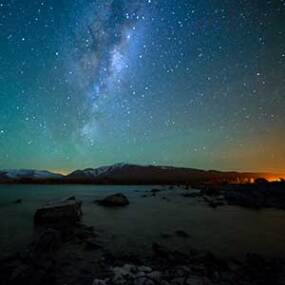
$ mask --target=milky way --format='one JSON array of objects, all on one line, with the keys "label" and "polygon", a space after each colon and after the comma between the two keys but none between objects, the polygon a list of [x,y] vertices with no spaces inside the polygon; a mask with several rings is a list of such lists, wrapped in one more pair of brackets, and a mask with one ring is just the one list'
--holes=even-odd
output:
[{"label": "milky way", "polygon": [[267,171],[285,171],[285,129],[285,87],[284,76],[285,72],[284,1],[254,1],[232,0],[222,1],[200,0],[106,0],[16,0],[0,0],[0,168],[36,168],[67,171],[77,168],[93,167],[120,162],[172,165],[212,169]]},{"label": "milky way", "polygon": [[129,53],[131,52],[132,44],[140,35],[139,26],[144,22],[146,17],[144,13],[147,11],[147,5],[152,1],[143,2],[137,1],[116,0],[118,1],[96,1],[85,5],[83,9],[79,9],[75,18],[79,23],[74,36],[71,41],[75,47],[71,52],[72,58],[67,58],[68,62],[72,64],[72,76],[75,81],[80,87],[79,92],[83,92],[87,96],[88,102],[88,119],[82,127],[81,134],[91,144],[96,143],[96,133],[100,124],[100,114],[106,104],[123,103],[123,98],[116,98],[124,80],[124,71],[129,68],[130,62]]}]

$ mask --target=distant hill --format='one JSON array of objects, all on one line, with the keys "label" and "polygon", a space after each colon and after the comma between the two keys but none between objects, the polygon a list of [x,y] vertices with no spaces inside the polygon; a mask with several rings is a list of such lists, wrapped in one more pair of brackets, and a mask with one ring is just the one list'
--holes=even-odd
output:
[{"label": "distant hill", "polygon": [[130,164],[119,163],[113,165],[96,168],[89,168],[82,170],[76,170],[67,175],[55,174],[48,171],[30,170],[4,170],[0,171],[0,183],[66,183],[89,184],[182,184],[205,183],[221,183],[225,182],[232,183],[239,183],[248,182],[259,177],[267,177],[269,174],[261,173],[250,173],[228,172],[177,167],[145,165],[146,166]]},{"label": "distant hill", "polygon": [[90,168],[82,170],[76,170],[65,177],[65,179],[74,182],[91,182],[117,184],[169,184],[201,182],[211,181],[215,180],[218,182],[224,181],[233,182],[238,182],[246,180],[254,179],[258,177],[262,177],[263,174],[253,173],[224,172],[212,170],[207,171],[198,169],[163,166],[157,166],[149,165],[145,166],[119,163],[114,165],[102,167],[94,169]]}]

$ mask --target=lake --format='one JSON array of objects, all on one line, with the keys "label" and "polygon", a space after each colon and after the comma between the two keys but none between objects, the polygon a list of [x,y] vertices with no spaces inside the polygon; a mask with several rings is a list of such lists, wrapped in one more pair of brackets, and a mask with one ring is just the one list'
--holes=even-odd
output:
[{"label": "lake", "polygon": [[[193,198],[185,198],[180,195],[186,191],[179,187],[158,193],[155,197],[151,197],[150,193],[145,193],[156,186],[116,186],[68,185],[0,185],[0,244],[1,256],[20,250],[31,241],[33,232],[33,217],[35,210],[46,202],[65,198],[74,195],[83,202],[83,223],[94,226],[95,231],[99,234],[98,238],[106,247],[116,253],[125,252],[144,254],[149,254],[152,242],[160,242],[172,248],[193,248],[210,251],[223,256],[242,256],[248,252],[254,252],[269,256],[285,256],[285,211],[273,209],[253,210],[232,206],[224,206],[213,209]],[[105,208],[94,203],[93,201],[118,192],[124,193],[130,199],[130,205],[124,208]],[[175,230],[182,230],[188,233],[189,237],[185,238],[175,235]],[[24,200],[20,205],[12,202],[20,198]],[[142,198],[142,194],[148,194],[147,198]],[[166,234],[171,236],[167,238],[162,236]]]}]

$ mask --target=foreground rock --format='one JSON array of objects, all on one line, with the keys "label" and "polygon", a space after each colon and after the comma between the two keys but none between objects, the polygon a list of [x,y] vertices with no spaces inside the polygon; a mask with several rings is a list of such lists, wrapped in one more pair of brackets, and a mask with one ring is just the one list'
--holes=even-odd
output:
[{"label": "foreground rock", "polygon": [[119,193],[105,197],[103,200],[97,200],[96,203],[98,203],[100,205],[108,207],[123,207],[129,205],[129,201],[125,195],[121,193]]},{"label": "foreground rock", "polygon": [[182,253],[176,251],[172,251],[158,244],[154,244],[153,247],[154,252],[152,257],[139,263],[123,263],[127,261],[122,257],[116,260],[115,264],[109,264],[108,274],[102,278],[96,276],[93,281],[93,285],[117,285],[121,284],[144,285],[154,285],[158,284],[169,285],[215,285],[233,285],[284,284],[284,264],[282,261],[270,260],[264,260],[261,256],[253,254],[247,255],[244,263],[234,259],[226,260],[220,259],[208,252],[201,252],[195,251]]},{"label": "foreground rock", "polygon": [[209,206],[213,208],[217,208],[219,206],[223,206],[225,205],[225,201],[223,196],[208,196],[204,195],[203,198],[204,201],[208,203]]},{"label": "foreground rock", "polygon": [[153,254],[147,257],[121,255],[115,256],[100,248],[92,248],[85,246],[90,242],[96,243],[97,237],[91,228],[78,224],[73,227],[73,232],[68,240],[62,239],[60,230],[46,229],[24,253],[0,261],[1,285],[29,284],[34,285],[60,285],[64,284],[73,285],[81,284],[86,285],[156,285],[160,284],[167,285],[181,285],[185,284],[194,285],[253,285],[284,284],[285,266],[284,260],[268,260],[256,254],[248,254],[243,262],[233,259],[221,259],[210,253],[193,250],[181,252],[167,248],[157,243],[152,244]]},{"label": "foreground rock", "polygon": [[62,201],[47,205],[37,210],[34,218],[36,225],[32,243],[22,252],[13,256],[0,260],[0,285],[15,285],[19,284],[40,285],[65,284],[73,285],[78,284],[92,284],[94,277],[94,267],[100,269],[100,264],[102,256],[102,252],[97,237],[92,227],[85,226],[79,222],[82,214],[80,201],[74,199],[66,201]]},{"label": "foreground rock", "polygon": [[59,225],[57,226],[68,225],[73,225],[80,221],[82,215],[81,206],[81,202],[74,199],[69,199],[63,201],[52,203],[47,204],[41,208],[37,210],[34,216],[34,223],[36,226]]}]

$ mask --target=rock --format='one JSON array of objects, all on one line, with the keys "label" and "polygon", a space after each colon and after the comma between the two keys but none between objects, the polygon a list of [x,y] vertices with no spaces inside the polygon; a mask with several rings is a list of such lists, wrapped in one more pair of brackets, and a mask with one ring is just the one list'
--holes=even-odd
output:
[{"label": "rock", "polygon": [[48,229],[39,233],[35,238],[33,242],[33,252],[37,254],[40,254],[54,251],[59,248],[59,247],[61,243],[61,235],[59,231],[54,229]]},{"label": "rock", "polygon": [[189,267],[185,266],[180,266],[176,268],[175,267],[174,276],[179,277],[184,277],[185,275],[189,275],[187,274],[191,271]]},{"label": "rock", "polygon": [[155,188],[151,190],[151,193],[157,193],[162,191],[162,189],[159,189]]},{"label": "rock", "polygon": [[279,182],[269,182],[264,179],[256,179],[255,183],[249,184],[229,184],[224,187],[225,197],[226,200],[229,204],[252,208],[272,207],[275,208],[285,209],[285,194],[284,190],[285,186],[285,183],[281,181]]},{"label": "rock", "polygon": [[134,283],[131,284],[138,285],[156,285],[157,283],[153,280],[147,277],[147,276],[145,277],[141,277],[136,279]]},{"label": "rock", "polygon": [[172,278],[171,285],[180,285],[189,284],[191,283],[186,283],[186,278],[184,277],[177,277],[173,279]]},{"label": "rock", "polygon": [[171,238],[173,236],[170,234],[166,233],[162,233],[161,236],[162,238],[167,239]]},{"label": "rock", "polygon": [[260,208],[264,205],[265,197],[263,192],[257,191],[253,189],[248,190],[247,188],[243,189],[241,186],[241,189],[237,189],[232,191],[229,191],[225,193],[225,197],[226,201],[230,204],[253,208]]},{"label": "rock", "polygon": [[169,257],[169,251],[164,247],[159,244],[160,243],[154,242],[152,245],[152,249],[154,254],[159,257],[165,258]]},{"label": "rock", "polygon": [[145,272],[141,271],[137,273],[135,277],[135,278],[139,278],[144,277],[148,274]]},{"label": "rock", "polygon": [[106,280],[94,279],[93,281],[93,285],[107,285],[108,284]]},{"label": "rock", "polygon": [[222,206],[226,205],[222,202],[213,200],[214,201],[209,202],[209,204],[208,205],[213,208],[217,208],[218,206]]},{"label": "rock", "polygon": [[260,255],[253,253],[247,253],[246,256],[246,262],[250,267],[254,267],[261,268],[265,267],[265,262],[264,258]]},{"label": "rock", "polygon": [[30,275],[31,277],[32,271],[31,267],[25,264],[23,264],[16,268],[15,268],[11,275],[10,280],[11,283],[8,284],[20,284],[23,282],[28,282]]},{"label": "rock", "polygon": [[73,225],[80,221],[82,215],[81,206],[81,202],[74,200],[67,200],[63,201],[49,204],[37,210],[34,216],[34,224],[37,226],[53,226],[59,227],[63,225]]},{"label": "rock", "polygon": [[94,250],[102,248],[98,243],[91,239],[89,239],[85,241],[85,246],[86,250]]},{"label": "rock", "polygon": [[194,276],[190,276],[192,277],[187,278],[184,284],[189,285],[209,285],[208,279],[206,279],[202,277]]},{"label": "rock", "polygon": [[201,191],[202,193],[202,194],[210,196],[215,196],[220,195],[222,189],[221,189],[220,185],[208,185]]},{"label": "rock", "polygon": [[76,199],[76,197],[75,196],[71,196],[67,198],[66,197],[65,201],[75,201]]},{"label": "rock", "polygon": [[233,272],[237,271],[235,272],[239,271],[241,266],[242,266],[241,262],[239,262],[239,261],[232,258],[227,262],[227,264],[228,270]]},{"label": "rock", "polygon": [[189,237],[189,234],[186,232],[182,230],[177,230],[176,229],[175,234],[180,237],[187,238]]},{"label": "rock", "polygon": [[161,198],[161,199],[167,201],[165,202],[170,202],[171,201],[168,197],[164,196],[162,197]]},{"label": "rock", "polygon": [[161,277],[161,273],[158,271],[154,271],[150,272],[148,275],[147,273],[148,278],[149,278],[157,282],[159,282]]},{"label": "rock", "polygon": [[98,204],[103,206],[110,207],[120,207],[127,206],[129,203],[129,201],[125,195],[121,193],[116,193],[118,194],[111,195],[106,197],[102,200],[95,201],[98,203]]},{"label": "rock", "polygon": [[217,208],[219,206],[223,206],[224,204],[224,202],[219,199],[221,198],[214,198],[207,196],[203,196],[204,201],[206,201],[210,207],[215,208]]},{"label": "rock", "polygon": [[120,267],[115,267],[112,269],[113,275],[112,281],[116,284],[124,284],[124,280],[127,279],[133,278],[134,276],[134,272],[136,269],[136,267],[134,265],[126,264],[124,266]]},{"label": "rock", "polygon": [[152,268],[147,266],[142,265],[144,266],[139,266],[138,269],[139,271],[148,273],[152,272]]}]

